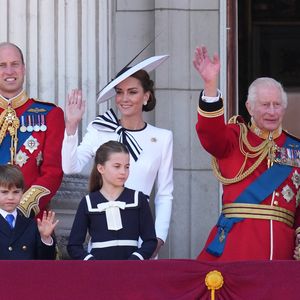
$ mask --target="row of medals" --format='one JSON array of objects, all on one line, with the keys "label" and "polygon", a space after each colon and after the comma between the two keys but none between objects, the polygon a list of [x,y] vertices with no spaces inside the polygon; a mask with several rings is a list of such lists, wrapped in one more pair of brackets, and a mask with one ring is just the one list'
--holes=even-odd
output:
[{"label": "row of medals", "polygon": [[28,124],[26,127],[24,116],[21,116],[21,121],[20,132],[33,132],[33,131],[37,132],[42,131],[46,131],[47,127],[45,124],[45,117],[42,113],[42,115],[37,115],[37,121],[34,115],[27,115],[28,123]]}]

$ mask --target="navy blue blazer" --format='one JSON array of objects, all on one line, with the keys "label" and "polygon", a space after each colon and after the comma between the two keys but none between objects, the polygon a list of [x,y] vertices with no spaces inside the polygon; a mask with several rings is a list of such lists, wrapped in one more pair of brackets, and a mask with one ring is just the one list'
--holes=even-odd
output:
[{"label": "navy blue blazer", "polygon": [[40,234],[35,220],[30,218],[26,218],[22,213],[18,211],[15,227],[12,229],[4,218],[0,214],[0,260],[25,260],[42,259],[46,259],[50,260],[55,259],[56,252],[55,247],[55,240],[52,246],[48,246],[44,244],[41,240]]}]

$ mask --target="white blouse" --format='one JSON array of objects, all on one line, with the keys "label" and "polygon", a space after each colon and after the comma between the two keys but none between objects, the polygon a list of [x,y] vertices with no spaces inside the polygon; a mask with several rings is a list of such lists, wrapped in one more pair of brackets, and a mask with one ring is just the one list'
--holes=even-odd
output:
[{"label": "white blouse", "polygon": [[[155,208],[155,227],[157,236],[164,241],[166,240],[170,223],[173,197],[173,136],[171,131],[155,127],[147,123],[145,128],[141,130],[127,130],[135,139],[143,150],[136,162],[130,155],[130,169],[129,176],[124,186],[132,189],[142,191],[145,195],[150,195],[156,179]],[[62,164],[64,173],[69,174],[80,173],[87,163],[94,158],[95,153],[100,145],[110,140],[119,140],[119,135],[114,132],[101,131],[93,127],[91,122],[87,128],[87,132],[78,148],[78,131],[73,136],[69,136],[65,133],[62,149]]]}]

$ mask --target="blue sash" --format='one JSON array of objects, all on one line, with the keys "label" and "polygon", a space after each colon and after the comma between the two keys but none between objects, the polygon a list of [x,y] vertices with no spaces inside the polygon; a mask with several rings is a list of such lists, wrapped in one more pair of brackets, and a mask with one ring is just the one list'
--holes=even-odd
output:
[{"label": "blue sash", "polygon": [[[253,182],[235,199],[234,203],[238,203],[259,204],[276,190],[288,177],[292,171],[294,167],[287,165],[273,164],[273,166],[268,169],[263,173]],[[231,230],[234,224],[244,220],[244,218],[227,218],[222,214],[221,214],[216,225],[218,229],[215,237],[206,249],[207,252],[215,256],[221,256],[224,250],[225,245],[228,234]],[[298,142],[288,137],[287,138],[284,145],[285,146],[292,143],[294,144],[296,143],[300,145]]]},{"label": "blue sash", "polygon": [[[11,140],[11,136],[7,133],[0,146],[0,164],[6,164],[11,161],[10,160],[11,158],[10,154]],[[51,111],[54,106],[46,103],[37,102],[33,102],[22,115],[26,121],[28,115],[32,115],[33,113],[34,112],[28,110],[40,109],[45,110],[37,112],[41,115],[46,115]],[[33,132],[20,132],[18,128],[18,139],[17,152],[19,151],[22,146],[32,133]]]}]

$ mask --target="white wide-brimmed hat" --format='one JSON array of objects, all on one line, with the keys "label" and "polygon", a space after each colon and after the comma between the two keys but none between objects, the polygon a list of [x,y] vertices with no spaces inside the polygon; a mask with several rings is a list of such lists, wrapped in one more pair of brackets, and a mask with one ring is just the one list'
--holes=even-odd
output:
[{"label": "white wide-brimmed hat", "polygon": [[136,72],[140,70],[144,70],[148,72],[149,72],[155,69],[169,57],[169,55],[162,55],[158,56],[155,56],[148,58],[134,66],[131,67],[124,72],[122,73],[113,80],[101,90],[97,99],[97,103],[101,103],[109,99],[114,96],[115,96],[116,92],[115,91],[115,86]]}]

